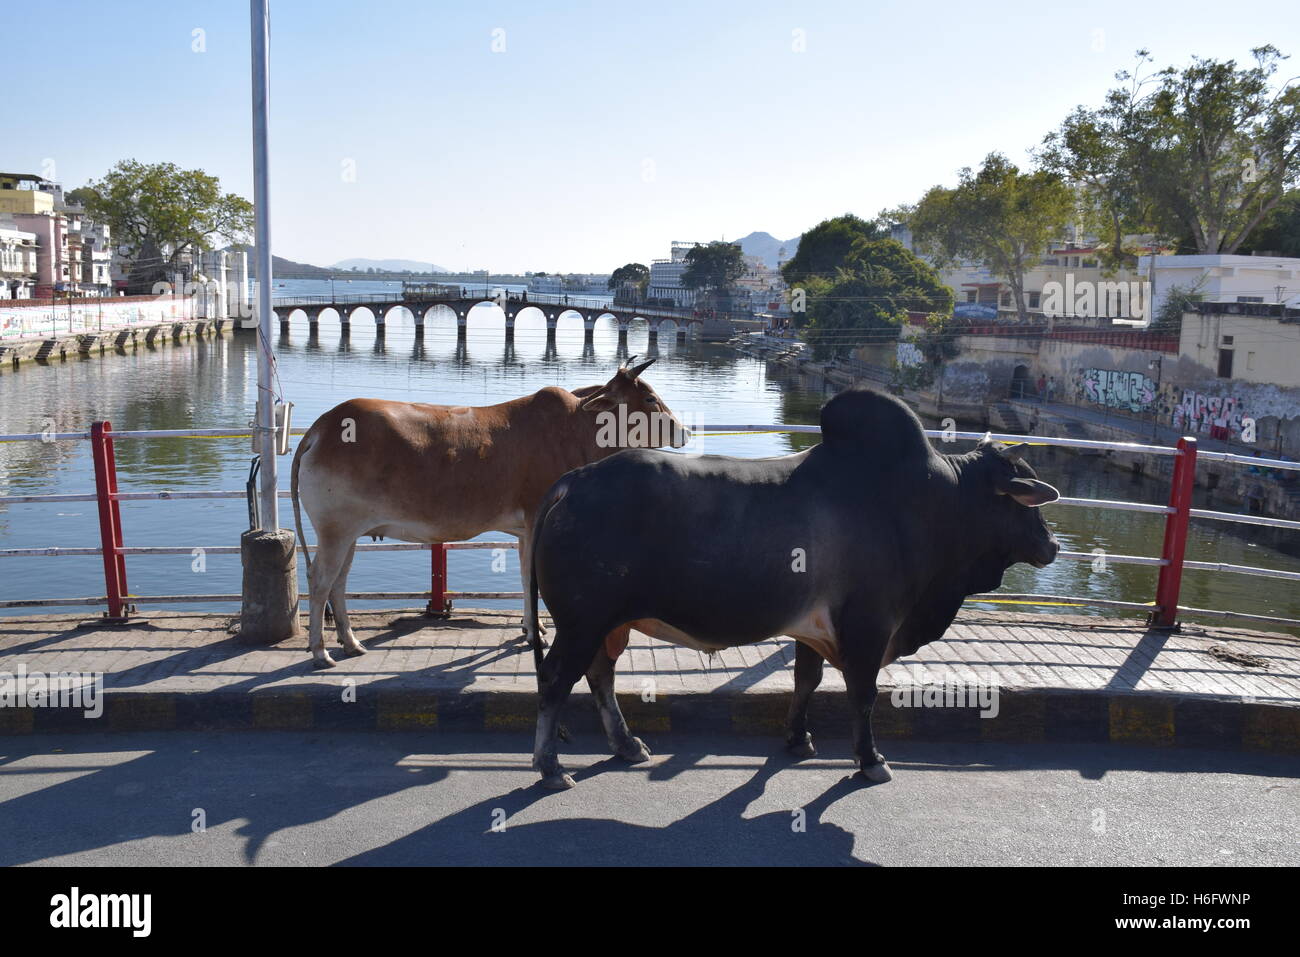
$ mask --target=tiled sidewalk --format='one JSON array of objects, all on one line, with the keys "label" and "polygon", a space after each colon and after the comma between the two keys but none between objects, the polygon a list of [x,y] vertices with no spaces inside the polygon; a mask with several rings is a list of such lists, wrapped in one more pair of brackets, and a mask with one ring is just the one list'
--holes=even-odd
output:
[{"label": "tiled sidewalk", "polygon": [[[312,669],[304,637],[269,649],[243,646],[233,634],[237,618],[157,612],[126,626],[107,626],[79,616],[0,618],[0,672],[103,672],[107,723],[114,728],[530,727],[535,712],[535,678],[531,654],[519,634],[519,612],[459,610],[448,622],[395,612],[353,614],[354,628],[370,653],[322,671]],[[1149,631],[1139,622],[1121,619],[966,610],[943,639],[884,670],[881,689],[950,685],[998,689],[999,715],[983,720],[974,708],[916,708],[882,692],[874,716],[880,734],[1003,739],[1083,738],[1208,744],[1300,752],[1300,640],[1268,633],[1187,624],[1179,634]],[[724,728],[742,731],[778,732],[793,684],[793,642],[774,640],[709,656],[634,634],[618,666],[617,688],[630,724],[650,729]],[[103,728],[66,709],[0,707],[0,733]],[[847,728],[844,684],[837,671],[828,667],[811,718],[823,730]],[[574,706],[578,728],[590,706]],[[586,697],[581,682],[574,697]]]}]

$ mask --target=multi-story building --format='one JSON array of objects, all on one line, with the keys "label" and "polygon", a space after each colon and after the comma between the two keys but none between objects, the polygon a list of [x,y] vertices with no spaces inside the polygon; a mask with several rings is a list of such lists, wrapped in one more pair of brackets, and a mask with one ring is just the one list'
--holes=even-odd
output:
[{"label": "multi-story building", "polygon": [[695,290],[686,288],[680,281],[687,265],[686,260],[687,253],[700,243],[673,241],[670,248],[670,259],[652,260],[646,294],[647,299],[671,301],[674,306],[685,307],[693,305],[695,301]]},{"label": "multi-story building", "polygon": [[31,299],[37,280],[37,235],[18,228],[12,216],[0,214],[0,299]]},{"label": "multi-story building", "polygon": [[52,214],[55,210],[55,197],[52,183],[35,174],[9,173],[0,173],[0,214]]},{"label": "multi-story building", "polygon": [[[1123,322],[1142,325],[1148,321],[1155,305],[1152,288],[1146,285],[1148,271],[1142,266],[1130,269],[1108,270],[1102,264],[1096,238],[1086,236],[1078,227],[1070,227],[1062,240],[1050,244],[1036,264],[1026,271],[1023,278],[1024,304],[1030,322],[1052,324],[1058,320],[1069,324]],[[1006,278],[979,264],[966,263],[939,268],[940,279],[953,290],[955,301],[954,316],[976,321],[1013,322],[1020,318],[1012,287]],[[905,224],[892,224],[890,235],[915,253],[912,233]],[[1144,247],[1149,256],[1152,246]]]},{"label": "multi-story building", "polygon": [[17,230],[35,237],[35,276],[27,286],[27,295],[42,298],[59,293],[70,295],[105,295],[111,292],[110,274],[112,254],[109,226],[88,220],[82,207],[66,202],[61,186],[33,174],[0,174],[0,216],[7,216]]}]

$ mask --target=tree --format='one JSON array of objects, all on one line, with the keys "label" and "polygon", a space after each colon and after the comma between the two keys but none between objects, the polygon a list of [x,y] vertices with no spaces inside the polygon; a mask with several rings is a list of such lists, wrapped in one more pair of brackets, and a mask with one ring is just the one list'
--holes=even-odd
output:
[{"label": "tree", "polygon": [[607,282],[607,289],[612,290],[616,289],[626,282],[637,287],[642,293],[649,279],[649,267],[639,263],[629,263],[614,270]]},{"label": "tree", "polygon": [[815,356],[822,359],[845,353],[866,342],[894,340],[910,312],[949,314],[953,304],[952,292],[942,281],[934,269],[895,240],[859,238],[833,277],[813,276],[806,280],[807,310],[804,320],[805,337],[812,347]]},{"label": "tree", "polygon": [[688,251],[685,258],[686,266],[680,279],[684,287],[704,292],[707,296],[718,297],[746,272],[742,248],[738,244],[716,241],[705,245],[697,245]]},{"label": "tree", "polygon": [[1135,265],[1137,249],[1125,245],[1126,237],[1132,234],[1150,232],[1154,228],[1150,208],[1133,173],[1131,160],[1127,159],[1127,146],[1119,132],[1117,119],[1078,107],[1056,130],[1046,136],[1036,158],[1044,169],[1057,173],[1075,186],[1079,213],[1086,233],[1102,237],[1097,254],[1105,266],[1110,269]]},{"label": "tree", "polygon": [[1288,193],[1248,237],[1238,251],[1242,253],[1258,253],[1300,258],[1300,190],[1294,190]]},{"label": "tree", "polygon": [[102,178],[75,192],[82,200],[90,217],[111,227],[115,245],[128,246],[133,260],[168,274],[188,250],[213,248],[215,238],[230,243],[244,242],[253,229],[253,204],[233,193],[222,193],[218,178],[197,170],[182,170],[170,163],[143,164],[131,159],[120,162]]},{"label": "tree", "polygon": [[1181,330],[1184,312],[1191,311],[1194,304],[1204,300],[1200,282],[1196,286],[1188,287],[1173,285],[1169,287],[1160,308],[1152,319],[1150,330],[1157,333],[1178,335]]},{"label": "tree", "polygon": [[1223,62],[1196,57],[1182,71],[1172,66],[1148,76],[1139,76],[1141,64],[1152,60],[1147,50],[1138,51],[1138,69],[1116,75],[1126,85],[1109,91],[1104,106],[1094,112],[1079,108],[1047,145],[1050,165],[1071,175],[1081,172],[1111,205],[1110,215],[1169,237],[1188,235],[1198,254],[1234,253],[1300,179],[1300,86],[1289,80],[1275,89],[1273,78],[1284,56],[1272,45],[1253,49],[1254,65],[1239,69],[1233,59]]},{"label": "tree", "polygon": [[844,215],[823,221],[802,235],[795,256],[782,266],[782,275],[786,283],[793,287],[804,283],[812,276],[834,277],[847,260],[856,241],[863,240],[868,241],[883,238],[889,234],[878,222],[869,222],[851,214]]},{"label": "tree", "polygon": [[924,195],[909,223],[916,243],[940,264],[977,261],[1009,282],[1020,320],[1028,319],[1024,282],[1025,273],[1040,261],[1050,242],[1059,236],[1073,214],[1073,193],[1058,174],[1044,170],[1024,174],[999,153],[991,153],[977,172],[962,168],[958,187],[950,189],[936,186]]}]

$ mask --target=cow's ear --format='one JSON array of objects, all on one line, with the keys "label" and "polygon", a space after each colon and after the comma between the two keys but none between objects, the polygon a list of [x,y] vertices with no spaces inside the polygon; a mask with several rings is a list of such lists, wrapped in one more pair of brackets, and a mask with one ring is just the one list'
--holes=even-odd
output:
[{"label": "cow's ear", "polygon": [[617,407],[617,403],[609,394],[606,388],[602,387],[599,391],[584,400],[580,407],[583,411],[594,412],[610,411]]},{"label": "cow's ear", "polygon": [[1022,505],[1030,507],[1037,507],[1056,501],[1060,498],[1060,493],[1056,488],[1047,483],[1037,479],[1030,479],[1017,477],[1007,481],[998,487],[998,492],[1009,496]]},{"label": "cow's ear", "polygon": [[577,388],[571,391],[571,394],[579,398],[586,398],[594,395],[606,387],[600,384]]}]

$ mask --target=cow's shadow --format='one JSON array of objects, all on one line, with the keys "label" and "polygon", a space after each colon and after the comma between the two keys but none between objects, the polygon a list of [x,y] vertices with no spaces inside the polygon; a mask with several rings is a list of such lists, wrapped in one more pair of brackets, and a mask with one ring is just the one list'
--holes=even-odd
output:
[{"label": "cow's shadow", "polygon": [[[338,862],[342,865],[498,865],[651,866],[876,865],[854,858],[854,834],[836,824],[820,820],[827,809],[843,797],[861,791],[863,785],[847,776],[801,807],[745,817],[747,806],[762,796],[769,778],[791,765],[787,756],[772,756],[747,782],[665,826],[647,826],[609,818],[569,817],[537,822],[515,823],[520,814],[549,802],[581,801],[580,791],[549,792],[536,783],[478,803],[383,846]],[[572,774],[579,788],[592,787],[591,778],[608,773],[625,773],[628,767],[614,757]]]}]

